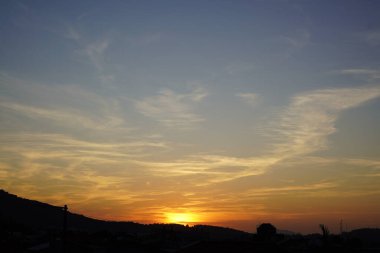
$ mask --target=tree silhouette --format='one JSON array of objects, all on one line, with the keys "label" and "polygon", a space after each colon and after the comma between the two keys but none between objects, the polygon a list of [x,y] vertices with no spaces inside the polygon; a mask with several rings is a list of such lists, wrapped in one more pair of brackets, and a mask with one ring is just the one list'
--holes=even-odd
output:
[{"label": "tree silhouette", "polygon": [[276,227],[269,223],[264,223],[257,227],[257,235],[262,239],[268,239],[272,238],[276,235],[277,231]]}]

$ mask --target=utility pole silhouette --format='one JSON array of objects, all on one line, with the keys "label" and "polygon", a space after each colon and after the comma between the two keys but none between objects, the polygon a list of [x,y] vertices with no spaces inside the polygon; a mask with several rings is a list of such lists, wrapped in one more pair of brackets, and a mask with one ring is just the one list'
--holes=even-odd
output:
[{"label": "utility pole silhouette", "polygon": [[62,240],[62,253],[65,253],[66,251],[66,241],[67,225],[67,215],[68,209],[67,205],[64,205],[63,210],[64,214],[63,212],[63,223]]}]

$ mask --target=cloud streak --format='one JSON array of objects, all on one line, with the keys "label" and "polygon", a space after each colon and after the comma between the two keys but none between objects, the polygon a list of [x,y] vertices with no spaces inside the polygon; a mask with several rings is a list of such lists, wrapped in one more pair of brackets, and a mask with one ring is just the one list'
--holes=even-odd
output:
[{"label": "cloud streak", "polygon": [[83,58],[95,67],[99,79],[102,83],[107,84],[113,81],[115,77],[107,68],[107,64],[105,61],[105,55],[111,44],[112,39],[108,36],[103,36],[99,38],[95,39],[88,39],[84,34],[80,32],[72,26],[68,26],[65,31],[61,36],[73,41],[76,43],[78,48],[75,52],[79,57]]},{"label": "cloud streak", "polygon": [[375,80],[380,78],[380,70],[376,69],[362,68],[353,68],[351,69],[344,69],[340,71],[341,74],[346,75],[356,76],[363,77],[371,81]]},{"label": "cloud streak", "polygon": [[295,48],[302,48],[309,44],[310,42],[311,35],[309,31],[303,29],[299,29],[296,34],[292,35],[284,36],[280,37],[281,39],[289,45]]},{"label": "cloud streak", "polygon": [[273,132],[272,136],[275,143],[272,151],[267,154],[260,157],[253,157],[241,158],[229,156],[213,155],[204,155],[192,156],[171,162],[143,162],[141,165],[145,166],[158,175],[173,176],[201,175],[208,176],[202,183],[198,183],[198,185],[206,185],[228,181],[232,181],[243,177],[256,176],[264,174],[281,162],[305,156],[328,148],[328,136],[337,131],[335,127],[335,123],[340,113],[345,110],[359,106],[368,101],[380,97],[380,88],[376,87],[369,87],[365,88],[325,89],[307,92],[294,96],[291,101],[290,105],[284,109],[276,122],[273,126]]},{"label": "cloud streak", "polygon": [[256,93],[239,93],[235,95],[240,98],[243,102],[248,104],[249,105],[254,106],[258,103],[259,95]]},{"label": "cloud streak", "polygon": [[[0,99],[1,116],[22,116],[32,122],[53,124],[61,126],[50,133],[30,128],[26,130],[5,132],[0,136],[1,154],[8,154],[0,162],[0,183],[9,189],[14,189],[20,192],[28,192],[41,200],[47,199],[52,203],[73,195],[73,207],[95,217],[129,219],[135,213],[141,213],[140,219],[151,217],[162,218],[162,211],[169,212],[178,207],[199,212],[203,215],[232,214],[237,206],[242,210],[249,210],[259,216],[268,211],[263,203],[257,207],[250,207],[252,200],[270,198],[275,195],[290,195],[295,192],[302,192],[304,196],[319,196],[322,191],[334,196],[340,191],[337,182],[323,180],[307,183],[284,182],[265,187],[243,187],[241,191],[226,192],[222,186],[239,182],[244,179],[256,180],[269,174],[272,169],[287,169],[292,166],[303,166],[295,163],[303,158],[318,165],[329,163],[349,164],[360,167],[367,166],[373,169],[368,175],[378,175],[378,161],[354,159],[341,161],[315,158],[311,160],[310,154],[328,148],[328,136],[336,131],[335,122],[342,111],[359,106],[368,101],[380,97],[380,88],[374,87],[317,90],[301,93],[291,98],[289,105],[282,109],[274,125],[273,150],[260,156],[237,157],[226,154],[190,154],[182,156],[175,154],[157,161],[157,152],[172,151],[175,144],[165,141],[162,136],[151,133],[144,135],[130,127],[121,110],[125,101],[96,94],[75,86],[48,86],[24,82],[2,75],[2,88],[13,95]],[[164,88],[158,94],[133,101],[135,108],[142,114],[168,128],[189,129],[196,127],[205,119],[197,114],[195,109],[208,95],[200,86],[185,93],[178,93]],[[106,209],[86,210],[84,205],[98,206],[103,200],[118,209],[128,209],[133,205],[131,216],[124,216]],[[256,103],[257,93],[238,93],[237,97],[250,103]],[[73,129],[94,133],[95,137],[87,137],[74,133]],[[219,199],[212,202],[202,191],[213,192]],[[350,196],[360,191],[353,188]],[[247,216],[246,212],[241,211],[241,216]],[[49,182],[41,185],[35,182]],[[50,94],[45,97],[38,94]],[[51,194],[46,196],[46,189]]]},{"label": "cloud streak", "polygon": [[64,86],[58,85],[50,85],[28,82],[2,74],[0,74],[0,81],[4,91],[12,95],[6,97],[0,95],[0,107],[3,111],[4,115],[17,115],[28,118],[31,121],[36,123],[47,122],[46,126],[53,124],[61,128],[66,128],[74,130],[82,129],[96,131],[103,131],[112,130],[112,132],[118,131],[119,133],[131,131],[133,128],[127,121],[123,115],[121,108],[122,99],[102,96],[75,85],[68,85]]},{"label": "cloud streak", "polygon": [[336,131],[335,124],[340,112],[352,108],[356,107],[370,100],[380,97],[380,88],[376,87],[369,87],[367,88],[324,89],[296,95],[292,100],[291,104],[285,109],[276,127],[274,126],[279,143],[275,145],[275,153],[284,157],[308,154],[316,151],[325,150],[328,146],[327,141],[327,137]]},{"label": "cloud streak", "polygon": [[175,92],[169,89],[163,89],[159,91],[157,95],[141,99],[134,102],[136,109],[142,114],[157,121],[163,125],[170,128],[189,129],[196,127],[201,122],[206,120],[194,112],[194,106],[208,95],[202,88],[196,88],[189,93],[181,94]]},{"label": "cloud streak", "polygon": [[378,30],[374,30],[376,31],[373,31],[362,33],[360,35],[368,44],[372,46],[376,46],[380,45],[380,31]]},{"label": "cloud streak", "polygon": [[103,67],[104,55],[105,52],[109,46],[110,42],[109,39],[101,39],[103,40],[96,41],[88,44],[83,48],[83,52],[90,60],[93,64],[99,71],[103,71]]}]

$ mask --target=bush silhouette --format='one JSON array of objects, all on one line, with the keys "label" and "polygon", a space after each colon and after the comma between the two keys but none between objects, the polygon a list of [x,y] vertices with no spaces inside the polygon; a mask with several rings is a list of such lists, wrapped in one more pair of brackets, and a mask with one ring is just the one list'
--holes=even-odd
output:
[{"label": "bush silhouette", "polygon": [[269,223],[264,223],[257,227],[257,235],[262,239],[268,239],[272,238],[276,235],[277,231],[276,227]]}]

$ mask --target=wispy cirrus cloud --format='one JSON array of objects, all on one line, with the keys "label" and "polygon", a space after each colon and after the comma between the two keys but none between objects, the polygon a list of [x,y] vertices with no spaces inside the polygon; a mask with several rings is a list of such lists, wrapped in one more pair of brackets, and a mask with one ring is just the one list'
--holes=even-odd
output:
[{"label": "wispy cirrus cloud", "polygon": [[283,155],[284,157],[308,154],[317,151],[326,149],[328,146],[327,141],[327,137],[336,131],[335,123],[340,113],[345,110],[356,107],[370,100],[380,97],[380,87],[366,87],[364,88],[322,89],[300,94],[292,98],[291,104],[284,110],[279,120],[274,127],[275,132],[277,132],[278,144],[275,144],[275,153]]},{"label": "wispy cirrus cloud", "polygon": [[380,31],[378,30],[373,30],[371,31],[363,32],[359,34],[358,34],[360,38],[366,42],[370,45],[372,46],[376,46],[380,45]]},{"label": "wispy cirrus cloud", "polygon": [[108,117],[102,120],[98,120],[87,115],[81,112],[72,111],[63,109],[48,109],[41,107],[36,107],[24,104],[13,102],[0,102],[0,107],[17,113],[25,116],[29,118],[34,119],[39,118],[57,122],[61,124],[70,125],[75,127],[80,126],[86,128],[98,130],[104,129],[108,127],[117,126],[121,124],[123,120],[116,118]]},{"label": "wispy cirrus cloud", "polygon": [[173,128],[186,129],[194,128],[194,127],[205,119],[194,112],[194,106],[201,101],[207,96],[207,92],[198,87],[194,89],[189,93],[177,93],[169,89],[163,89],[159,91],[157,95],[141,99],[134,102],[136,109],[142,114],[159,122],[164,126]]},{"label": "wispy cirrus cloud", "polygon": [[260,96],[256,93],[239,93],[235,95],[238,97],[244,102],[252,106],[253,106],[257,104]]},{"label": "wispy cirrus cloud", "polygon": [[[239,179],[264,177],[272,168],[289,169],[282,164],[301,166],[294,163],[305,160],[316,164],[329,163],[351,164],[359,167],[368,166],[373,169],[368,175],[377,176],[378,161],[361,160],[333,161],[317,158],[311,159],[308,154],[328,148],[328,136],[336,131],[335,123],[341,112],[361,105],[367,101],[380,97],[380,89],[376,87],[313,90],[295,95],[287,106],[280,111],[275,125],[273,151],[265,153],[261,156],[238,157],[225,154],[199,154],[180,157],[173,156],[157,162],[152,154],[170,149],[172,144],[167,142],[159,135],[145,136],[139,135],[129,136],[128,123],[121,112],[117,97],[110,98],[72,86],[45,86],[13,79],[2,75],[2,89],[10,96],[0,98],[0,107],[3,113],[27,117],[32,121],[54,122],[68,129],[80,127],[86,133],[89,129],[101,138],[87,138],[60,130],[48,134],[33,130],[4,133],[0,136],[1,147],[0,151],[8,156],[0,162],[0,183],[10,189],[30,193],[42,200],[46,199],[46,189],[55,197],[49,200],[52,204],[69,195],[74,196],[73,205],[80,212],[86,203],[97,206],[101,201],[108,201],[109,205],[126,209],[130,205],[140,205],[132,212],[142,212],[145,203],[150,201],[153,208],[147,216],[155,214],[158,218],[161,212],[179,206],[196,210],[205,214],[214,213],[234,213],[235,206],[257,213],[268,212],[263,204],[260,209],[248,208],[251,201],[258,198],[270,198],[275,195],[290,195],[295,192],[301,192],[306,196],[320,196],[322,191],[334,196],[339,192],[339,182],[325,181],[304,183],[288,182],[252,189],[247,187],[228,196],[223,189],[219,191],[218,200],[211,203],[215,206],[209,208],[210,198],[199,193],[205,189],[209,190],[218,185],[233,184]],[[206,98],[207,92],[198,87],[187,93],[177,93],[168,89],[162,90],[156,95],[134,102],[135,107],[143,114],[168,127],[191,128],[200,123],[203,119],[195,113],[195,106]],[[239,93],[238,98],[256,101],[255,93]],[[183,196],[179,199],[174,195],[183,194],[190,189],[196,192],[194,196]],[[143,190],[136,191],[135,182],[146,184]],[[115,218],[118,214],[101,209],[103,213]],[[155,181],[164,182],[165,190],[155,185]],[[100,213],[85,210],[87,214],[99,217]],[[163,207],[158,200],[167,200],[168,207]],[[359,194],[359,190],[353,189],[350,195]],[[31,182],[49,182],[36,186]],[[62,190],[70,184],[70,190]],[[116,192],[118,196],[108,197]],[[108,138],[111,133],[115,138]]]},{"label": "wispy cirrus cloud", "polygon": [[111,129],[121,131],[127,131],[132,128],[126,121],[121,112],[120,102],[117,98],[113,98],[99,95],[91,91],[87,90],[75,85],[50,85],[25,81],[2,73],[0,76],[0,83],[3,89],[9,96],[4,96],[0,95],[0,106],[4,111],[4,115],[9,115],[16,114],[30,119],[35,122],[42,120],[58,124],[62,127],[79,129],[83,128],[97,131]]},{"label": "wispy cirrus cloud", "polygon": [[244,158],[225,155],[205,155],[191,156],[170,162],[151,162],[145,161],[141,164],[158,175],[175,176],[204,175],[204,179],[199,185],[208,185],[227,181],[231,181],[239,178],[251,176],[256,176],[264,174],[285,160],[290,161],[328,148],[328,136],[337,131],[335,127],[335,123],[341,112],[345,110],[359,106],[370,100],[380,97],[380,88],[376,87],[366,87],[362,88],[326,89],[312,91],[299,94],[293,97],[290,104],[286,108],[282,110],[277,120],[273,126],[272,135],[274,143],[273,150],[262,156],[258,157],[248,157]]},{"label": "wispy cirrus cloud", "polygon": [[291,194],[298,191],[307,192],[311,192],[329,189],[333,189],[337,187],[337,184],[332,182],[318,182],[316,183],[300,185],[273,187],[265,187],[257,189],[252,189],[248,190],[242,194],[243,196],[250,197],[255,197],[270,196],[274,194],[279,195],[284,195]]},{"label": "wispy cirrus cloud", "polygon": [[103,39],[91,42],[85,45],[83,49],[82,50],[83,54],[87,56],[88,58],[92,63],[99,71],[103,71],[104,67],[103,66],[104,58],[104,54],[109,46],[110,45],[110,41],[107,37]]},{"label": "wispy cirrus cloud", "polygon": [[376,168],[376,169],[380,170],[380,160],[368,159],[360,159],[356,158],[358,159],[346,159],[343,161],[342,162],[349,164],[361,166],[365,167]]},{"label": "wispy cirrus cloud", "polygon": [[[4,73],[0,73],[0,87],[2,91],[0,98],[0,116],[2,120],[0,140],[0,151],[2,155],[0,161],[0,184],[8,190],[20,193],[53,203],[58,203],[63,199],[71,199],[73,208],[79,211],[89,203],[96,205],[102,201],[106,201],[112,205],[122,207],[128,203],[140,201],[142,197],[138,194],[132,194],[129,190],[135,183],[132,179],[142,182],[150,177],[144,176],[145,170],[132,162],[137,159],[143,160],[147,157],[158,152],[165,152],[170,146],[161,136],[153,133],[139,133],[128,121],[121,109],[125,101],[115,96],[110,97],[90,91],[77,85],[42,84],[13,77]],[[200,94],[194,94],[193,101],[201,99]],[[87,212],[92,216],[97,213]],[[117,193],[117,197],[111,195]]]},{"label": "wispy cirrus cloud", "polygon": [[289,35],[284,35],[280,37],[280,39],[289,45],[295,48],[300,48],[305,47],[308,43],[309,45],[310,41],[311,35],[309,31],[305,29],[298,29],[295,34]]},{"label": "wispy cirrus cloud", "polygon": [[63,34],[64,37],[78,42],[82,39],[82,35],[75,29],[71,26],[68,26],[64,33]]},{"label": "wispy cirrus cloud", "polygon": [[379,69],[361,68],[353,68],[349,69],[344,69],[340,71],[341,74],[346,75],[356,76],[365,78],[369,80],[370,81],[372,81],[380,78],[380,71]]},{"label": "wispy cirrus cloud", "polygon": [[278,159],[274,157],[257,157],[241,158],[228,156],[214,155],[196,155],[168,162],[134,161],[138,164],[143,166],[153,173],[167,177],[176,177],[198,175],[203,175],[204,177],[202,181],[197,183],[196,185],[207,185],[215,183],[234,180],[241,177],[261,175],[266,172],[268,168],[278,162]]},{"label": "wispy cirrus cloud", "polygon": [[153,32],[151,33],[144,33],[139,35],[131,36],[127,36],[126,39],[128,43],[130,43],[144,46],[149,45],[160,42],[162,39],[166,37],[164,33],[160,32]]},{"label": "wispy cirrus cloud", "polygon": [[109,83],[113,81],[115,77],[110,71],[106,68],[107,64],[105,60],[106,53],[110,46],[112,41],[110,36],[100,36],[96,39],[88,39],[86,36],[73,26],[68,26],[65,30],[61,35],[66,38],[75,42],[78,48],[75,50],[75,54],[89,63],[94,66],[97,72],[99,79],[104,83]]},{"label": "wispy cirrus cloud", "polygon": [[[87,141],[63,134],[33,133],[26,133],[21,132],[12,134],[1,134],[0,139],[0,152],[8,155],[0,160],[0,182],[3,187],[17,191],[27,190],[28,194],[32,194],[44,200],[47,192],[55,198],[49,200],[54,202],[69,196],[73,204],[82,205],[92,198],[99,202],[109,194],[117,192],[118,197],[107,197],[108,200],[119,206],[126,202],[137,201],[136,198],[141,198],[140,194],[133,194],[127,191],[136,180],[146,180],[144,173],[132,161],[136,159],[142,159],[148,153],[167,148],[168,144],[160,140],[152,140],[148,138],[142,138],[119,141]],[[78,203],[75,203],[77,198],[74,196],[78,196]],[[44,182],[42,185],[37,182]]]},{"label": "wispy cirrus cloud", "polygon": [[233,62],[225,66],[224,70],[230,75],[236,75],[244,73],[249,72],[255,69],[255,65],[253,63],[249,62]]}]

